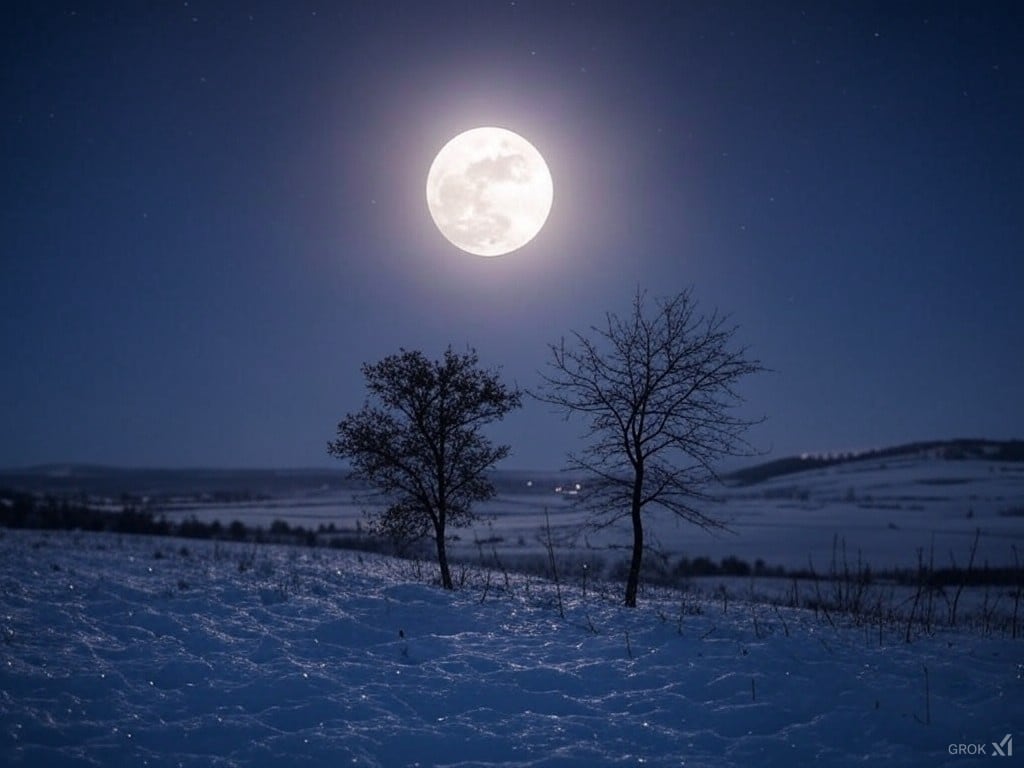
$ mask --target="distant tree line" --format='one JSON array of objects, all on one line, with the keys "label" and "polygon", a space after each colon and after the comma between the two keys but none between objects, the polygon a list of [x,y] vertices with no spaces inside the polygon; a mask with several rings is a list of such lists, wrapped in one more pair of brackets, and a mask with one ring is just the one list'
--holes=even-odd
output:
[{"label": "distant tree line", "polygon": [[0,527],[12,529],[64,530],[175,537],[203,540],[273,543],[351,549],[401,555],[405,550],[400,542],[358,532],[339,530],[332,522],[314,529],[288,523],[279,519],[272,521],[268,528],[246,525],[237,519],[226,525],[217,520],[206,522],[191,517],[173,522],[149,509],[128,505],[115,509],[99,509],[89,505],[87,501],[49,496],[39,497],[19,491],[0,489]]},{"label": "distant tree line", "polygon": [[[681,557],[673,564],[655,560],[645,565],[643,576],[645,581],[664,586],[677,586],[691,578],[725,577],[779,579],[815,582],[831,582],[847,580],[863,586],[886,584],[907,587],[923,586],[932,589],[957,587],[1004,586],[1019,586],[1024,579],[1021,569],[1011,566],[990,566],[986,563],[980,567],[966,568],[954,566],[874,569],[864,566],[846,573],[834,570],[821,572],[809,567],[789,568],[779,565],[770,565],[760,558],[751,563],[741,558],[729,555],[717,561],[705,556]],[[626,563],[622,563],[612,575],[623,577],[626,573]]]},{"label": "distant tree line", "polygon": [[[275,519],[268,527],[248,526],[237,520],[225,525],[218,521],[205,522],[192,518],[172,522],[150,510],[127,506],[120,509],[97,509],[82,501],[51,496],[41,497],[7,489],[0,489],[0,527],[14,529],[88,531],[205,540],[279,544],[352,550],[394,555],[425,554],[422,549],[410,549],[407,542],[364,532],[338,529],[334,524],[323,524],[313,529]],[[768,564],[760,558],[751,563],[736,556],[727,556],[717,561],[705,556],[682,557],[672,563],[665,557],[646,560],[642,574],[645,582],[666,586],[680,586],[689,579],[716,577],[783,579],[817,582],[847,579],[861,585],[890,584],[909,587],[922,586],[931,589],[990,586],[1022,586],[1022,570],[1016,567],[937,567],[898,568],[875,570],[863,565],[847,575],[835,566],[823,572],[808,568],[790,568]],[[628,578],[630,561],[609,565],[606,575],[612,578]]]}]

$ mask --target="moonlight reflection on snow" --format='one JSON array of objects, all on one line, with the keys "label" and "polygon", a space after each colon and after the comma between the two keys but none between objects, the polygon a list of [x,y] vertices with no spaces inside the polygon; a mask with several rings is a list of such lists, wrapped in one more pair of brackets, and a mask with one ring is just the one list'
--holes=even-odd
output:
[{"label": "moonlight reflection on snow", "polygon": [[[560,618],[553,585],[537,578],[467,570],[465,588],[451,594],[424,583],[412,562],[331,550],[242,545],[96,534],[7,531],[0,540],[0,620],[4,639],[0,687],[0,752],[6,765],[364,765],[600,766],[605,765],[788,765],[814,759],[830,764],[882,761],[888,765],[959,765],[947,742],[998,741],[1024,718],[1019,641],[943,632],[905,645],[894,631],[879,644],[875,630],[829,625],[809,612],[734,602],[728,605],[652,590],[638,610],[618,606],[618,585],[562,586],[566,618]],[[922,668],[928,668],[930,688],[926,702]]]}]

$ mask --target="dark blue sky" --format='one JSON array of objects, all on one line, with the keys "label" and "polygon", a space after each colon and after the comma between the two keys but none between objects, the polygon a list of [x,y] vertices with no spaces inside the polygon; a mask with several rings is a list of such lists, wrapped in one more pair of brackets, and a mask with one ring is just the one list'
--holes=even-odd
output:
[{"label": "dark blue sky", "polygon": [[[773,456],[957,436],[1024,437],[1024,7],[1016,3],[599,3],[577,2],[240,3],[190,2],[21,3],[6,11],[2,34],[3,151],[0,178],[0,354],[0,466],[76,461],[129,465],[253,467],[331,465],[324,449],[337,421],[364,399],[359,364],[408,347],[439,355],[446,345],[471,346],[522,386],[534,386],[552,340],[600,321],[606,310],[625,310],[637,284],[661,295],[692,286],[703,307],[729,312],[740,326],[737,339],[772,370],[745,385],[750,413],[768,418],[750,437]],[[555,202],[545,230],[519,253],[487,260],[456,251],[435,229],[424,202],[425,175],[436,152],[452,135],[483,124],[520,132],[544,154],[554,178]],[[491,434],[514,446],[507,467],[558,467],[579,429],[529,402]]]}]

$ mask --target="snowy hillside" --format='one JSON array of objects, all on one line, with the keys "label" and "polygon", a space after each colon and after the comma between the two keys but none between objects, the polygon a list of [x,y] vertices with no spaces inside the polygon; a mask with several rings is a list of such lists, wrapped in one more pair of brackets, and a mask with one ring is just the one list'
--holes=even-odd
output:
[{"label": "snowy hillside", "polygon": [[[860,559],[876,570],[916,567],[919,550],[938,567],[965,566],[977,532],[976,566],[1011,567],[1024,558],[1024,465],[1019,442],[950,441],[887,449],[866,455],[783,460],[732,476],[727,486],[707,489],[717,500],[703,503],[701,510],[727,523],[729,531],[708,533],[652,509],[647,517],[646,541],[672,563],[682,557],[737,558],[753,565],[758,559],[775,568],[827,570],[837,542],[844,544],[850,561]],[[365,528],[367,511],[375,508],[362,485],[351,482],[342,469],[299,471],[128,470],[85,467],[53,467],[21,472],[0,472],[0,486],[38,494],[88,499],[90,503],[117,510],[126,502],[173,521],[239,522],[268,530],[276,520],[312,531],[329,527],[349,540]],[[510,565],[543,555],[549,522],[555,547],[569,559],[602,561],[609,569],[625,557],[621,548],[631,540],[627,526],[597,532],[586,530],[587,515],[575,505],[574,485],[588,480],[552,472],[495,472],[496,498],[477,507],[483,519],[471,529],[451,530],[453,556],[479,562],[481,555],[496,555]]]},{"label": "snowy hillside", "polygon": [[[806,568],[812,563],[819,572],[829,566],[836,540],[844,542],[850,559],[859,557],[876,569],[916,567],[918,548],[940,566],[965,565],[975,533],[980,531],[976,563],[1012,567],[1016,555],[1024,562],[1024,462],[949,458],[924,453],[909,455],[844,462],[771,477],[755,483],[708,489],[718,500],[704,503],[701,510],[726,522],[727,532],[706,532],[652,509],[648,515],[647,532],[650,543],[671,558],[705,556],[717,560],[734,555],[751,564],[759,559],[789,569]],[[574,508],[574,497],[561,494],[538,497],[505,492],[481,508],[493,518],[467,539],[462,550],[471,555],[479,538],[498,539],[497,549],[509,558],[535,545],[544,535],[546,508],[557,539],[576,550],[605,551],[609,557],[616,557],[616,547],[629,542],[628,521],[618,528],[597,533],[585,531],[586,514]]]},{"label": "snowy hillside", "polygon": [[562,585],[563,619],[554,585],[522,576],[466,571],[464,587],[452,595],[427,584],[429,566],[337,551],[94,534],[5,531],[0,538],[0,764],[12,766],[732,766],[851,765],[964,766],[976,761],[949,753],[958,743],[986,745],[987,754],[1024,722],[1024,645],[1008,638],[944,632],[905,643],[898,628],[831,626],[808,612],[733,602],[726,604],[648,590],[639,609],[620,608],[618,587]]}]

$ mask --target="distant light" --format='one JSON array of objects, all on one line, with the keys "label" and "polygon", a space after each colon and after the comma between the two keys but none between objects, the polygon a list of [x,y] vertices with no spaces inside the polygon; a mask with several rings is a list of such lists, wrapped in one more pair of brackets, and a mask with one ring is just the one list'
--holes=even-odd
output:
[{"label": "distant light", "polygon": [[575,486],[575,490],[577,491],[581,490],[581,486],[580,483],[576,483]]},{"label": "distant light", "polygon": [[528,487],[532,487],[533,486],[533,482],[532,480],[528,480],[526,483],[527,488]]}]

